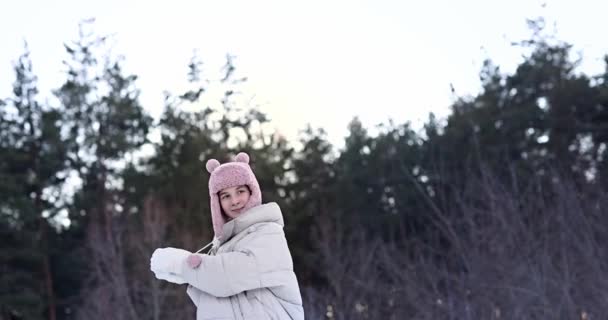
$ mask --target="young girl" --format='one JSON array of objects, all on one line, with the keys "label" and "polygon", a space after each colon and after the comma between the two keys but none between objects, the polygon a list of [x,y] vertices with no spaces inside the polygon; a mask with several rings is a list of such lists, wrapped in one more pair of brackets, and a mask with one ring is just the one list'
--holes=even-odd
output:
[{"label": "young girl", "polygon": [[275,203],[262,204],[260,187],[249,165],[249,155],[240,152],[234,162],[221,164],[215,159],[208,160],[206,167],[210,174],[209,189],[212,221],[215,235],[212,248],[208,254],[191,253],[185,250],[173,248],[156,249],[151,259],[151,268],[157,278],[176,283],[188,283],[187,293],[197,308],[197,320],[208,319],[304,319],[301,297],[290,254],[283,230],[283,218],[279,206]]}]

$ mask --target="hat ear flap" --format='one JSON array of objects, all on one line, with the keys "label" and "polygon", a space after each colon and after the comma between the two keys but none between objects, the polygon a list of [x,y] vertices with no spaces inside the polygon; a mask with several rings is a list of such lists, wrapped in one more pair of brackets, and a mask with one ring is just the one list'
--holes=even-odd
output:
[{"label": "hat ear flap", "polygon": [[220,164],[218,160],[214,159],[211,159],[206,162],[206,168],[209,173],[212,173],[216,168],[220,166]]},{"label": "hat ear flap", "polygon": [[222,233],[223,226],[225,222],[221,209],[218,196],[213,194],[210,198],[210,203],[212,220],[214,233],[217,238],[221,237]]},{"label": "hat ear flap", "polygon": [[248,164],[250,159],[248,154],[243,152],[241,152],[235,157],[235,161],[238,162],[240,162]]}]

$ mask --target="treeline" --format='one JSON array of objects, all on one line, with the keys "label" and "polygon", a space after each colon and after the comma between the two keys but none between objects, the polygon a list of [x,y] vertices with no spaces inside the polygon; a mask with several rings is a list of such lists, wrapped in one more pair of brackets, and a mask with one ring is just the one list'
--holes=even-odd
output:
[{"label": "treeline", "polygon": [[[531,39],[519,43],[526,56],[512,74],[504,74],[489,60],[479,74],[483,89],[478,95],[456,99],[446,120],[430,116],[420,131],[407,124],[381,124],[372,136],[357,118],[352,120],[342,148],[331,145],[322,129],[304,128],[297,146],[268,129],[268,117],[254,108],[244,108],[236,98],[243,80],[229,57],[218,82],[205,79],[197,56],[189,66],[189,90],[166,94],[163,114],[155,121],[140,103],[136,76],[125,73],[122,60],[106,53],[106,39],[83,31],[75,42],[66,44],[65,82],[53,91],[54,100],[40,100],[36,75],[28,50],[16,61],[12,94],[0,100],[0,319],[192,319],[195,312],[182,287],[156,281],[149,269],[149,257],[156,247],[173,246],[195,250],[212,238],[204,161],[213,156],[224,162],[241,150],[249,153],[266,202],[278,201],[286,218],[286,231],[309,319],[599,319],[608,315],[608,198],[608,70],[592,76],[577,71],[578,61],[571,57],[572,46],[543,34],[536,20]],[[225,92],[219,101],[211,101],[206,93],[215,85]]]}]

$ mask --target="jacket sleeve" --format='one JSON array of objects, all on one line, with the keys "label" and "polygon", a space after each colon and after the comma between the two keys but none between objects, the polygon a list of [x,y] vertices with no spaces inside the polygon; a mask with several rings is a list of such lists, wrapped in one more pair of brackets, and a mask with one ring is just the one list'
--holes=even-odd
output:
[{"label": "jacket sleeve", "polygon": [[260,288],[288,285],[293,274],[293,263],[281,225],[268,223],[252,227],[244,232],[249,232],[235,246],[234,251],[218,254],[213,256],[204,255],[200,266],[195,269],[190,268],[184,260],[182,266],[182,275],[185,281],[196,288],[216,297],[228,297],[244,291]]},{"label": "jacket sleeve", "polygon": [[190,285],[188,285],[186,290],[187,294],[198,309],[198,306],[201,292],[194,287]]}]

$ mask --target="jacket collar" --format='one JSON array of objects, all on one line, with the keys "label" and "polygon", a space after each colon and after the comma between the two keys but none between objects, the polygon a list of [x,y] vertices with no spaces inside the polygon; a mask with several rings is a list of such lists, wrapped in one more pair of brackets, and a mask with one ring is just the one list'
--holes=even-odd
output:
[{"label": "jacket collar", "polygon": [[283,217],[279,206],[275,202],[268,203],[256,206],[246,211],[236,218],[225,223],[222,229],[222,235],[219,239],[222,244],[230,239],[235,235],[255,224],[265,222],[273,222],[277,223],[283,227],[284,225]]}]

